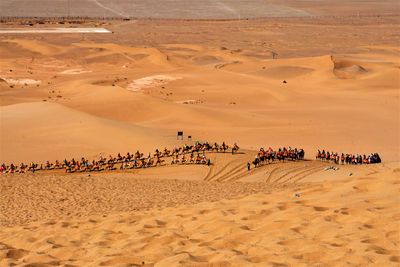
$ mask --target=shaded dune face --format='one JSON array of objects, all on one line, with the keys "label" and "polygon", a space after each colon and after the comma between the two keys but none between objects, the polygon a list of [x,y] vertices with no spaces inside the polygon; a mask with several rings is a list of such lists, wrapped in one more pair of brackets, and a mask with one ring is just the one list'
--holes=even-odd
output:
[{"label": "shaded dune face", "polygon": [[345,60],[333,59],[334,69],[333,67],[333,72],[338,78],[345,79],[351,79],[367,73],[368,71],[362,66],[353,61],[347,60]]},{"label": "shaded dune face", "polygon": [[196,64],[201,65],[205,65],[212,64],[221,63],[222,59],[211,55],[206,55],[198,57],[193,57],[192,59],[195,63]]},{"label": "shaded dune face", "polygon": [[339,78],[345,79],[354,78],[359,75],[365,74],[368,71],[359,65],[350,65],[352,66],[344,67],[337,67],[335,66],[334,70],[334,74]]},{"label": "shaded dune face", "polygon": [[264,75],[271,78],[276,79],[280,79],[280,80],[284,79],[293,78],[304,75],[308,74],[314,71],[315,70],[311,68],[292,66],[281,66],[277,67],[273,67],[265,69],[261,70],[263,71],[258,71],[257,74]]}]

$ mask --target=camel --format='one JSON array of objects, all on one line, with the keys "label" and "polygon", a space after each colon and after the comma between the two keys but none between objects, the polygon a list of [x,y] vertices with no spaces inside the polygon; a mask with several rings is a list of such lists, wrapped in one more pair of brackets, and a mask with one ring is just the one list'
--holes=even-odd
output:
[{"label": "camel", "polygon": [[236,154],[239,149],[239,146],[235,143],[233,147],[232,148],[232,154]]},{"label": "camel", "polygon": [[[38,165],[32,162],[29,166],[22,163],[19,167],[11,163],[8,167],[4,164],[0,165],[0,173],[24,173],[29,170],[33,172],[42,170],[65,169],[66,173],[81,172],[86,172],[108,170],[116,170],[115,164],[119,164],[120,169],[144,168],[154,166],[162,165],[164,161],[160,158],[165,157],[173,156],[172,164],[187,164],[191,163],[196,164],[211,164],[210,160],[206,158],[205,153],[206,151],[217,152],[225,152],[230,148],[224,141],[220,147],[216,142],[213,146],[206,142],[204,143],[196,142],[195,145],[185,145],[181,147],[176,147],[172,150],[164,149],[162,153],[160,150],[156,149],[152,158],[150,153],[147,159],[142,152],[136,151],[136,153],[132,154],[128,152],[123,156],[119,153],[114,157],[111,155],[107,158],[100,155],[97,161],[93,160],[91,163],[83,157],[79,160],[72,159],[70,160],[65,159],[61,162],[57,160],[53,163],[47,160],[45,164]],[[235,143],[232,149],[232,154],[237,153],[239,146]],[[196,158],[193,153],[198,153]],[[190,153],[190,157],[186,155]],[[203,152],[201,157],[201,151]]]}]

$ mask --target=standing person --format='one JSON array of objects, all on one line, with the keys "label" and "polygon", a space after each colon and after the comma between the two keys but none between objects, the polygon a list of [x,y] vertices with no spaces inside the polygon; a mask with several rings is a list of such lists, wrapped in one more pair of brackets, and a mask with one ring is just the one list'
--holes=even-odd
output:
[{"label": "standing person", "polygon": [[249,162],[247,162],[247,168],[249,172],[251,167],[251,166]]}]

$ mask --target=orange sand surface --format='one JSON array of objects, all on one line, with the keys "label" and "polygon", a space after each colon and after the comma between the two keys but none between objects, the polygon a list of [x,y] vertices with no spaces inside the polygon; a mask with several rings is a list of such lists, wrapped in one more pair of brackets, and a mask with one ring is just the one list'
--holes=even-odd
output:
[{"label": "orange sand surface", "polygon": [[[145,169],[96,173],[66,174],[62,171],[40,171],[33,174],[0,175],[0,266],[399,266],[400,94],[400,39],[399,16],[387,15],[330,17],[261,19],[237,21],[200,21],[152,20],[64,22],[62,27],[102,27],[114,32],[109,34],[0,34],[0,163],[35,163],[83,157],[90,159],[140,150],[146,154],[155,150],[200,141],[238,143],[241,154],[219,153],[210,154],[212,166],[198,165],[164,166]],[[274,163],[247,172],[246,163],[252,160],[261,146],[274,148],[289,146],[305,149],[307,161]],[[317,149],[348,153],[379,153],[384,163],[378,165],[338,166],[338,170],[328,169],[332,164],[313,160]],[[23,26],[18,22],[3,22],[1,28],[55,28],[52,23]],[[369,0],[371,14],[379,14],[379,2]],[[288,1],[293,7],[304,8],[306,1]],[[327,13],[327,5],[305,10]],[[176,140],[176,131],[184,131],[185,140]]]},{"label": "orange sand surface", "polygon": [[[0,229],[0,265],[5,266],[32,264],[36,266],[315,266],[399,266],[399,192],[400,164],[389,164],[362,166],[344,166],[338,171],[323,171],[324,163],[311,162],[272,164],[258,169],[233,181],[214,182],[223,176],[221,170],[209,182],[181,180],[178,175],[173,179],[168,167],[161,167],[156,178],[151,178],[151,170],[144,170],[140,173],[96,174],[90,177],[81,174],[62,176],[38,174],[31,175],[0,177],[4,194],[0,197],[1,223],[9,226]],[[201,166],[186,170],[185,177],[193,177]],[[216,164],[223,164],[227,159],[216,157]],[[178,173],[186,166],[179,166],[172,173]],[[354,172],[353,176],[346,175],[350,171]]]},{"label": "orange sand surface", "polygon": [[[318,147],[345,153],[380,153],[384,161],[398,161],[400,157],[399,148],[399,87],[400,79],[398,37],[398,29],[389,19],[382,34],[381,26],[370,25],[360,19],[364,26],[353,27],[347,24],[326,26],[287,21],[278,24],[268,21],[214,22],[222,31],[220,38],[226,38],[226,44],[215,39],[218,33],[211,22],[182,22],[181,28],[171,27],[178,22],[122,22],[109,25],[114,34],[102,35],[91,34],[79,35],[0,35],[0,82],[1,146],[0,161],[10,163],[63,159],[67,157],[93,156],[142,149],[149,152],[155,149],[185,143],[176,141],[176,132],[180,130],[198,140],[237,142],[242,148],[257,149],[261,146],[279,146],[288,145],[305,148],[307,157],[312,158]],[[187,29],[196,33],[209,32],[210,40],[200,39],[197,34],[192,41]],[[316,41],[310,44],[307,38],[299,39],[303,33],[309,33]],[[353,30],[358,38],[340,36]],[[168,32],[178,38],[174,43],[169,39]],[[155,31],[161,35],[152,36]],[[375,34],[384,36],[378,39]]]}]

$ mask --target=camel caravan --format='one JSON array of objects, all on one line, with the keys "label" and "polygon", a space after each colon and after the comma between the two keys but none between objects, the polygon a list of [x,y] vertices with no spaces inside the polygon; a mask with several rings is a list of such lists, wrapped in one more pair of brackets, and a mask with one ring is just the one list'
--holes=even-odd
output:
[{"label": "camel caravan", "polygon": [[[211,160],[207,158],[206,153],[226,153],[231,148],[224,142],[220,145],[216,143],[213,144],[196,142],[195,145],[184,145],[181,147],[175,147],[169,151],[166,147],[162,150],[156,149],[153,155],[149,154],[146,156],[138,150],[135,154],[127,152],[123,157],[119,152],[116,157],[111,155],[107,158],[100,156],[99,159],[90,161],[83,156],[79,161],[75,159],[51,162],[48,161],[44,164],[37,164],[32,162],[28,165],[22,163],[18,166],[13,164],[8,165],[2,164],[0,167],[0,173],[8,174],[9,173],[22,173],[40,171],[65,169],[66,173],[106,171],[146,168],[166,165],[166,158],[172,158],[171,165],[202,164],[211,165]],[[238,152],[239,146],[235,143],[230,150],[233,155]]]},{"label": "camel caravan", "polygon": [[336,153],[323,150],[318,150],[317,154],[316,155],[316,160],[331,162],[338,164],[351,164],[355,165],[366,164],[376,164],[381,163],[381,159],[378,153],[371,153],[370,155],[352,154],[347,154],[341,153],[339,157],[339,153]]},{"label": "camel caravan", "polygon": [[[296,161],[299,160],[304,160],[305,153],[303,149],[291,148],[292,147],[285,148],[287,147],[280,148],[277,150],[273,150],[270,146],[267,150],[262,147],[259,151],[254,160],[252,163],[254,167],[258,167],[262,165],[268,164],[274,161],[284,162],[286,160]],[[250,164],[248,164],[248,169],[250,168]]]},{"label": "camel caravan", "polygon": [[[139,151],[132,153],[127,152],[124,156],[119,153],[115,156],[110,155],[108,158],[101,156],[96,160],[89,160],[83,157],[79,160],[72,159],[52,162],[48,161],[44,164],[37,164],[32,162],[28,165],[22,163],[18,166],[13,164],[7,165],[4,164],[0,165],[0,174],[35,172],[36,171],[60,170],[64,169],[66,173],[85,172],[94,172],[120,170],[136,169],[154,167],[167,165],[167,159],[171,159],[170,164],[175,165],[201,164],[210,166],[212,163],[205,153],[225,153],[230,151],[233,154],[238,153],[239,147],[236,143],[231,147],[224,142],[220,145],[216,143],[213,144],[196,142],[194,145],[184,145],[180,147],[175,147],[169,151],[166,147],[162,150],[156,149],[153,154],[149,153],[147,156]],[[255,168],[276,161],[280,162],[304,160],[305,152],[303,149],[284,147],[274,151],[271,147],[267,149],[261,148],[260,149],[252,162]],[[381,163],[381,159],[378,153],[372,153],[369,155],[354,154],[334,153],[319,149],[315,159],[338,164],[352,164],[356,165],[363,164],[372,164]],[[250,170],[251,164],[247,163],[248,170]]]}]

